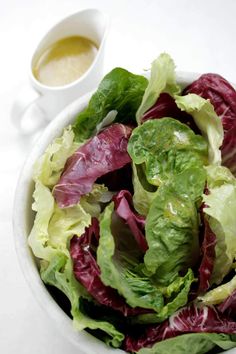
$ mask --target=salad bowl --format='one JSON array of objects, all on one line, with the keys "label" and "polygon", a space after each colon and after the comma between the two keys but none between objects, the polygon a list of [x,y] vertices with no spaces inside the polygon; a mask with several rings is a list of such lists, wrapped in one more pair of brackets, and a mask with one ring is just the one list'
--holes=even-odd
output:
[{"label": "salad bowl", "polygon": [[[109,347],[103,342],[84,330],[79,332],[74,330],[72,324],[72,319],[68,316],[54,299],[40,278],[38,266],[38,261],[31,251],[28,241],[28,237],[33,226],[35,214],[32,210],[32,197],[34,189],[34,183],[32,177],[34,173],[34,167],[35,163],[45,151],[49,144],[56,138],[61,136],[64,128],[73,123],[77,115],[86,108],[94,92],[88,94],[79,98],[65,108],[47,127],[32,149],[23,167],[17,184],[15,196],[13,215],[13,224],[16,250],[21,268],[27,282],[38,302],[61,333],[66,339],[71,342],[82,352],[87,354],[126,353],[119,348],[115,349]],[[189,85],[195,80],[199,78],[200,74],[187,72],[177,72],[177,83],[183,88]],[[228,353],[236,352],[233,348]]]}]

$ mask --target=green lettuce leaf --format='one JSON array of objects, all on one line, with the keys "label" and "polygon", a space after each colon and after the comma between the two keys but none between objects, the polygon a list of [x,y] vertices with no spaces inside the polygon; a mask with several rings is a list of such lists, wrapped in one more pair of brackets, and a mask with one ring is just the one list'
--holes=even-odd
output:
[{"label": "green lettuce leaf", "polygon": [[190,334],[186,334],[172,338],[156,343],[153,347],[149,348],[143,348],[137,352],[140,354],[165,354],[169,353],[176,354],[203,354],[209,352],[212,348],[218,349],[227,350],[232,348],[236,346],[236,339],[234,335],[219,334],[213,333],[192,333]]},{"label": "green lettuce leaf", "polygon": [[54,286],[59,289],[67,296],[70,301],[71,305],[71,312],[73,319],[73,325],[76,330],[82,330],[86,328],[93,329],[99,329],[103,331],[109,335],[111,345],[115,347],[119,347],[124,339],[124,335],[120,332],[110,323],[106,321],[101,321],[90,318],[80,311],[80,300],[81,296],[86,298],[90,298],[90,296],[79,282],[74,278],[71,259],[67,257],[63,254],[58,252],[51,260],[49,264],[42,262],[41,271],[41,277],[43,281],[47,284]]},{"label": "green lettuce leaf", "polygon": [[145,229],[147,242],[149,247],[144,258],[144,262],[148,271],[152,274],[156,274],[160,283],[167,284],[173,281],[178,275],[179,271],[185,271],[196,264],[199,256],[199,245],[198,236],[199,220],[197,208],[201,200],[201,196],[204,189],[206,176],[204,169],[196,168],[191,168],[177,175],[168,183],[161,186],[158,190],[157,196],[152,203],[146,221]]},{"label": "green lettuce leaf", "polygon": [[104,77],[97,90],[93,95],[89,102],[88,107],[83,112],[79,113],[73,126],[75,136],[77,141],[83,141],[91,137],[96,130],[97,125],[102,122],[110,111],[118,111],[114,121],[121,122],[128,122],[135,121],[135,114],[140,104],[146,87],[148,83],[147,79],[142,76],[133,74],[122,68],[115,68]]},{"label": "green lettuce leaf", "polygon": [[223,140],[223,128],[221,120],[217,115],[214,110],[214,108],[210,101],[203,98],[195,94],[189,94],[185,96],[175,96],[175,100],[178,107],[182,110],[192,115],[196,124],[200,130],[202,134],[208,142],[209,164],[221,165],[221,152],[219,148],[222,144]]},{"label": "green lettuce leaf", "polygon": [[164,92],[168,93],[171,95],[180,94],[180,87],[176,84],[175,66],[173,61],[171,57],[166,53],[162,53],[157,59],[152,62],[150,79],[147,87],[143,96],[141,104],[136,114],[136,119],[139,124],[143,115],[147,110],[153,106],[161,93]]},{"label": "green lettuce leaf", "polygon": [[205,295],[197,297],[202,302],[207,305],[216,305],[221,303],[229,297],[236,289],[236,276],[234,276],[230,281],[217,287],[212,290],[208,291]]},{"label": "green lettuce leaf", "polygon": [[[144,275],[136,269],[138,266],[142,256],[135,242],[133,235],[129,234],[129,230],[123,227],[119,220],[113,215],[114,203],[112,202],[106,208],[100,219],[100,234],[99,245],[97,251],[97,262],[100,268],[102,282],[107,286],[117,289],[120,294],[124,296],[128,304],[133,307],[140,307],[152,309],[158,311],[163,307],[163,297],[161,293],[156,287],[152,280]],[[115,236],[115,230],[119,230],[119,234]],[[113,220],[113,229],[110,228]]]},{"label": "green lettuce leaf", "polygon": [[162,322],[170,316],[180,308],[187,304],[190,288],[192,284],[195,280],[193,272],[190,268],[185,276],[176,278],[174,282],[169,285],[165,288],[158,287],[162,293],[166,296],[165,306],[157,313],[146,314],[142,314],[137,316],[132,319],[132,323],[144,324],[157,323]]},{"label": "green lettuce leaf", "polygon": [[140,126],[134,129],[130,138],[128,145],[128,152],[135,164],[145,164],[145,170],[147,181],[151,184],[158,186],[167,181],[174,175],[192,167],[201,167],[208,162],[207,155],[207,144],[203,137],[195,134],[187,125],[183,124],[172,118],[163,118],[159,120],[149,120]]},{"label": "green lettuce leaf", "polygon": [[49,261],[53,255],[58,252],[50,245],[49,241],[48,226],[54,210],[54,199],[48,187],[44,186],[39,180],[35,186],[35,190],[33,194],[34,202],[32,208],[36,213],[32,229],[28,238],[28,242],[35,256],[42,259]]},{"label": "green lettuce leaf", "polygon": [[210,194],[203,196],[203,200],[207,206],[204,211],[209,217],[209,223],[211,228],[216,235],[217,241],[215,249],[216,253],[216,257],[210,284],[219,284],[231,268],[235,257],[236,257],[236,216],[236,179],[226,167],[220,166],[209,166],[206,168],[207,174],[207,186]]},{"label": "green lettuce leaf", "polygon": [[109,191],[107,187],[106,186],[102,184],[98,184],[94,183],[92,190],[89,194],[82,196],[80,200],[80,204],[84,210],[92,216],[98,218],[102,211],[102,205],[105,203],[109,202],[112,198],[114,193]]},{"label": "green lettuce leaf", "polygon": [[58,181],[67,159],[69,158],[80,145],[74,141],[74,133],[70,125],[69,127],[65,128],[61,137],[55,139],[47,148],[44,154],[39,158],[34,167],[33,177],[35,181],[39,181],[46,186],[53,187]]},{"label": "green lettuce leaf", "polygon": [[[132,323],[152,323],[161,322],[187,303],[191,284],[195,281],[193,271],[189,268],[185,276],[176,278],[173,282],[167,286],[159,286],[156,277],[151,277],[144,274],[144,265],[142,262],[142,258],[132,235],[130,235],[126,228],[122,225],[113,212],[114,207],[112,202],[105,210],[100,219],[100,234],[99,245],[97,251],[97,261],[101,271],[101,278],[104,284],[115,288],[126,300],[129,305],[133,307],[141,307],[149,309],[153,309],[157,313],[140,315],[132,318]],[[119,234],[115,231],[119,229]]]},{"label": "green lettuce leaf", "polygon": [[84,232],[85,227],[89,226],[91,221],[91,216],[85,212],[81,205],[78,204],[70,208],[60,209],[55,202],[53,197],[49,188],[45,186],[39,181],[35,184],[35,190],[33,194],[34,200],[33,209],[36,213],[34,224],[28,239],[28,242],[33,251],[34,255],[39,258],[46,260],[50,260],[53,255],[59,250],[69,256],[69,252],[67,246],[67,244],[71,237],[75,234],[79,236]]},{"label": "green lettuce leaf", "polygon": [[145,189],[145,184],[144,179],[146,178],[138,173],[138,169],[140,165],[135,165],[134,163],[132,164],[133,174],[132,179],[134,191],[133,198],[133,203],[135,208],[138,212],[139,214],[147,216],[151,203],[156,196],[156,192],[154,191],[152,192]]}]

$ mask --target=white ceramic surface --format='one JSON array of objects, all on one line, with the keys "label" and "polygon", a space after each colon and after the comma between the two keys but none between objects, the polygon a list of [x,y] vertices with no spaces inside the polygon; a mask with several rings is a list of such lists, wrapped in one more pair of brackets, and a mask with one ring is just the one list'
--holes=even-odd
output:
[{"label": "white ceramic surface", "polygon": [[[103,13],[96,9],[86,9],[71,15],[62,20],[49,30],[37,46],[32,57],[29,67],[29,84],[22,88],[19,95],[16,99],[12,111],[12,119],[17,128],[23,133],[31,133],[37,129],[41,124],[51,120],[67,105],[71,102],[95,88],[99,82],[103,73],[104,47],[108,29],[108,17]],[[63,38],[77,35],[91,39],[98,46],[98,51],[92,64],[86,72],[78,79],[67,85],[53,87],[45,85],[38,81],[33,74],[33,67],[39,56],[44,50],[57,41]],[[39,113],[33,115],[34,121],[29,124],[29,119],[26,120],[27,110],[32,104],[36,105]]]},{"label": "white ceramic surface", "polygon": [[[28,245],[27,240],[33,221],[34,216],[31,209],[32,199],[32,194],[34,187],[32,179],[32,174],[34,162],[43,154],[47,146],[51,143],[53,139],[61,135],[63,128],[73,122],[76,115],[85,108],[92,94],[92,92],[75,101],[65,108],[47,127],[28,157],[22,169],[16,190],[13,214],[13,224],[16,248],[19,262],[23,273],[36,299],[52,321],[52,325],[58,328],[61,333],[66,339],[70,341],[80,350],[79,353],[93,354],[120,353],[125,353],[122,350],[109,348],[102,342],[84,331],[76,333],[72,326],[72,321],[55,302],[47,290],[40,278],[34,257]],[[178,72],[177,78],[180,85],[184,87],[200,76],[196,73]],[[231,350],[226,353],[233,353],[235,350]]]}]

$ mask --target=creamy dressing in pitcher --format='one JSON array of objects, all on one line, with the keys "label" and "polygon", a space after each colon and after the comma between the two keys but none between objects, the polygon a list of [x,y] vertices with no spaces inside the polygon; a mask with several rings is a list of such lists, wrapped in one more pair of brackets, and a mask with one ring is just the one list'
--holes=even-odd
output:
[{"label": "creamy dressing in pitcher", "polygon": [[56,42],[47,48],[39,55],[38,59],[33,67],[33,74],[38,81],[48,86],[61,86],[66,85],[76,80],[86,72],[93,62],[96,56],[98,49],[96,45],[89,39],[81,36],[74,36],[70,37],[67,37]]}]

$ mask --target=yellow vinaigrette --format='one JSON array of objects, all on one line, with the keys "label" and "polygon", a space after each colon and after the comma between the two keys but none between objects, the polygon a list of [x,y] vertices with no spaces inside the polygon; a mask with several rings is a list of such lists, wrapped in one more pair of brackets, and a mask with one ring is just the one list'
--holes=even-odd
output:
[{"label": "yellow vinaigrette", "polygon": [[76,80],[84,74],[88,70],[97,54],[98,48],[90,39],[78,36],[74,36],[72,37],[67,37],[54,43],[43,51],[38,58],[33,68],[33,73],[37,80],[46,85],[51,86],[61,86],[66,85]]}]

